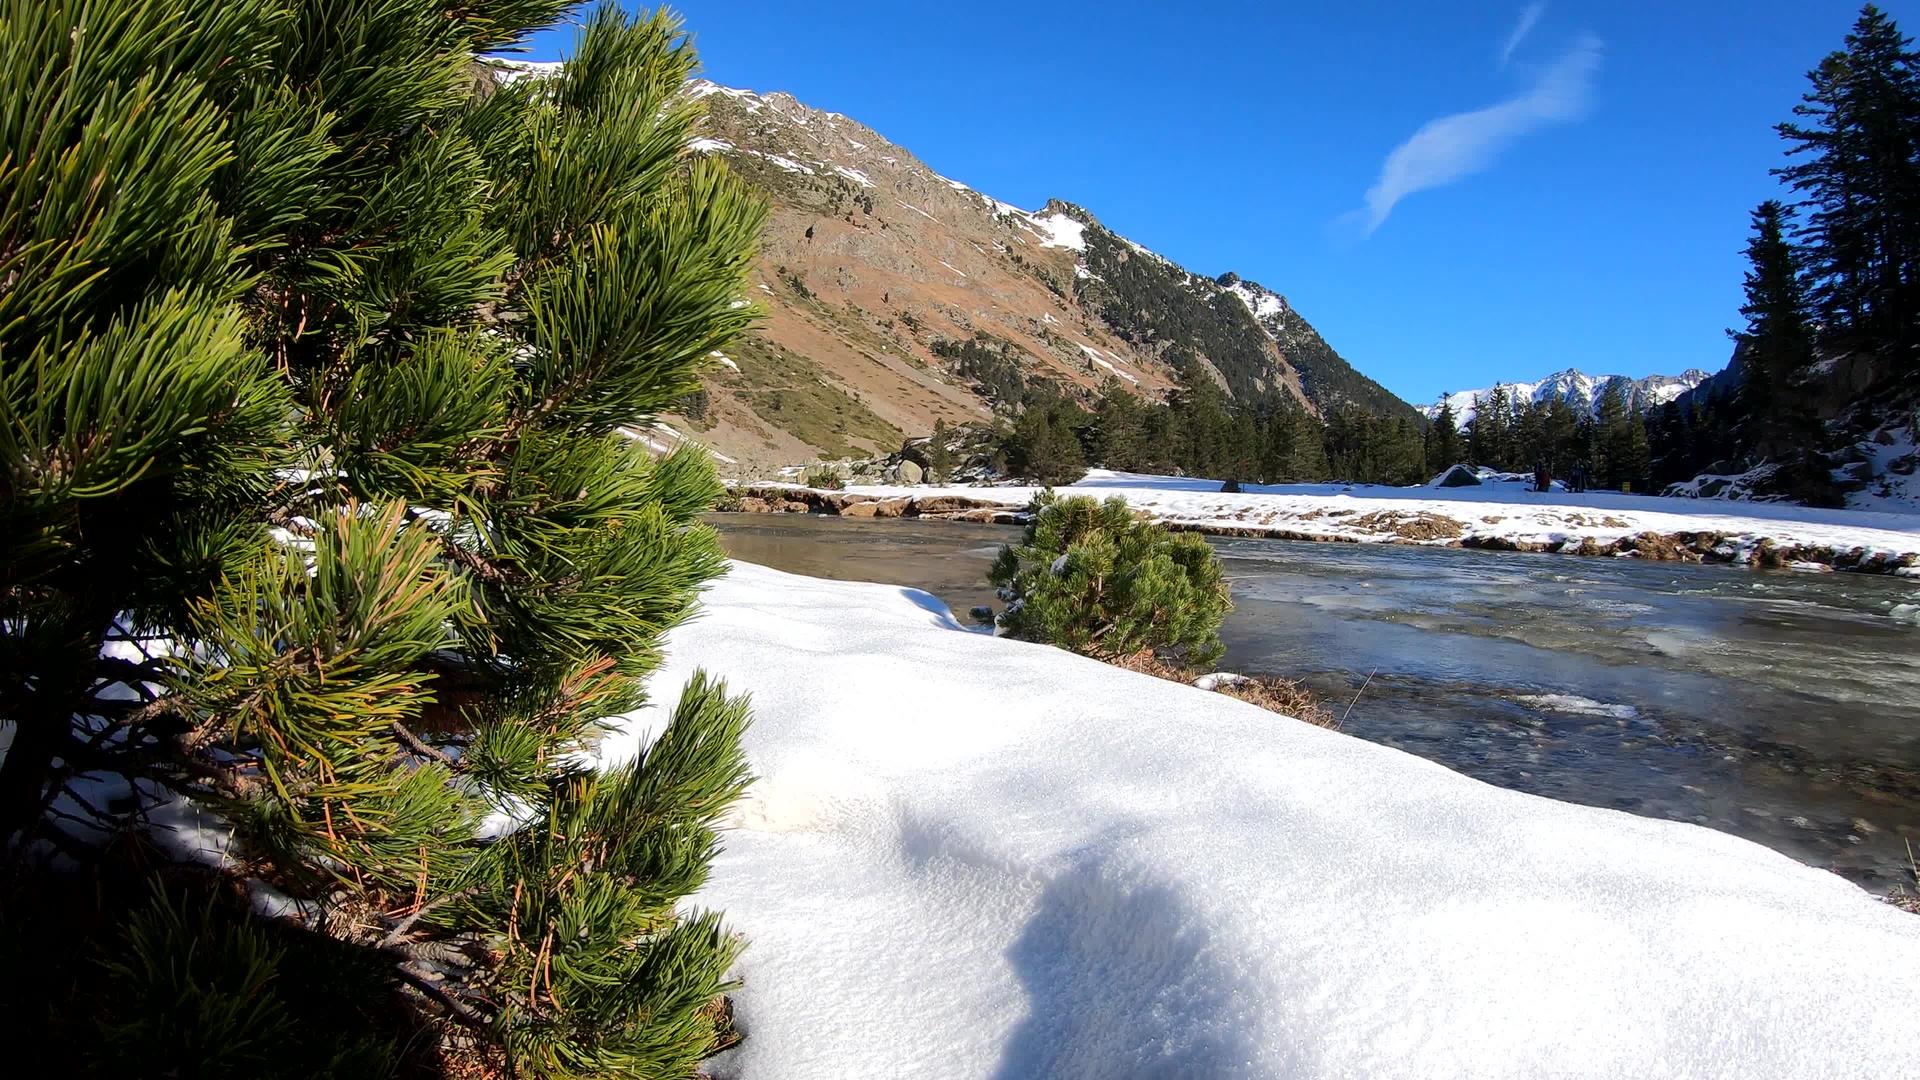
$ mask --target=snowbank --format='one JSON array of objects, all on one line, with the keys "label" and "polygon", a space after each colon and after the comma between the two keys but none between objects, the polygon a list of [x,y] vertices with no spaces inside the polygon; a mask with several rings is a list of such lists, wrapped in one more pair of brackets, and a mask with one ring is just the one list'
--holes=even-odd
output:
[{"label": "snowbank", "polygon": [[[1500,790],[1392,749],[1284,719],[1253,706],[1046,648],[965,632],[936,598],[900,587],[820,581],[739,563],[710,591],[701,618],[673,632],[655,694],[665,703],[697,665],[754,694],[749,753],[758,778],[702,896],[750,940],[736,1002],[746,1042],[715,1062],[719,1074],[752,1077],[1197,1077],[1886,1076],[1908,1066],[1917,1037],[1904,984],[1920,966],[1920,920],[1878,902],[1844,880],[1723,833]],[[660,714],[646,710],[606,750],[628,756]]]},{"label": "snowbank", "polygon": [[[1092,470],[1079,482],[1061,490],[1100,496],[1117,495],[1159,520],[1219,532],[1267,533],[1314,539],[1488,546],[1502,544],[1545,550],[1575,550],[1586,540],[1602,545],[1648,532],[1664,535],[1715,534],[1724,537],[1724,556],[1744,563],[1764,539],[1783,549],[1812,547],[1844,552],[1862,548],[1862,558],[1890,563],[1920,559],[1920,515],[1594,492],[1531,492],[1530,479],[1513,474],[1488,474],[1481,485],[1456,488],[1329,484],[1271,485],[1242,484],[1240,493],[1222,494],[1218,480]],[[957,487],[855,485],[842,494],[883,498],[956,496],[1012,507],[1025,506],[1037,489],[1025,486]]]}]

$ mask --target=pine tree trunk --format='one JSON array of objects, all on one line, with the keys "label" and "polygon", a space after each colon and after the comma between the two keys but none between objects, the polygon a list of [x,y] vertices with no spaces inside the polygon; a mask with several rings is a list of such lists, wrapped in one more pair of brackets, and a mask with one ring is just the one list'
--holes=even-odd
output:
[{"label": "pine tree trunk", "polygon": [[69,618],[58,637],[63,646],[44,654],[48,662],[40,670],[34,687],[23,692],[21,704],[13,713],[13,738],[0,764],[0,853],[12,853],[16,838],[28,838],[36,828],[54,759],[71,734],[73,717],[94,680],[94,661],[100,650],[107,619]]}]

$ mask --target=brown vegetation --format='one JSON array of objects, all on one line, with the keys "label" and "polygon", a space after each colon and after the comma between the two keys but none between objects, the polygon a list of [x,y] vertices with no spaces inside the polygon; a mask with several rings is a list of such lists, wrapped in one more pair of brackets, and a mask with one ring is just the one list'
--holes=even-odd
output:
[{"label": "brown vegetation", "polygon": [[1463,526],[1459,521],[1440,515],[1425,512],[1403,513],[1379,511],[1355,519],[1349,524],[1373,531],[1389,533],[1402,539],[1413,541],[1429,541],[1439,539],[1457,539],[1463,534]]},{"label": "brown vegetation", "polygon": [[[1332,729],[1339,727],[1337,719],[1311,692],[1299,683],[1278,676],[1256,675],[1222,681],[1213,691],[1316,726]],[[1115,666],[1168,681],[1191,686],[1203,673],[1170,663],[1148,651],[1132,655],[1104,658]]]}]

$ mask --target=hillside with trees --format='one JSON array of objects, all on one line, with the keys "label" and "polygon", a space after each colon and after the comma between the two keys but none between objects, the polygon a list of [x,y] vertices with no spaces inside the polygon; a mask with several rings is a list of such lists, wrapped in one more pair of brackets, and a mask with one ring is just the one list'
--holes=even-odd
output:
[{"label": "hillside with trees", "polygon": [[1728,369],[1648,418],[1652,481],[1678,483],[1706,473],[1716,478],[1690,486],[1699,491],[1739,490],[1832,505],[1887,495],[1915,498],[1915,410],[1920,401],[1920,113],[1920,55],[1891,18],[1869,3],[1839,49],[1825,56],[1808,75],[1809,88],[1791,120],[1778,124],[1786,163],[1774,170],[1786,198],[1766,200],[1752,211],[1742,328],[1732,332],[1736,349]]},{"label": "hillside with trees", "polygon": [[1275,394],[1318,416],[1350,405],[1420,423],[1408,405],[1355,370],[1283,297],[1231,275],[1198,275],[1112,231],[1084,208],[1057,199],[1032,212],[1011,206],[935,172],[904,148],[851,118],[811,107],[784,93],[757,93],[696,81],[686,91],[708,107],[695,147],[729,162],[770,204],[770,220],[750,294],[767,312],[711,379],[703,409],[670,417],[663,440],[695,439],[751,471],[809,460],[891,452],[941,422],[955,428],[1011,417],[1037,397],[1057,397],[1090,409],[1111,383],[1148,405],[1160,402],[1195,365],[1209,373],[1234,408],[1262,414]]}]

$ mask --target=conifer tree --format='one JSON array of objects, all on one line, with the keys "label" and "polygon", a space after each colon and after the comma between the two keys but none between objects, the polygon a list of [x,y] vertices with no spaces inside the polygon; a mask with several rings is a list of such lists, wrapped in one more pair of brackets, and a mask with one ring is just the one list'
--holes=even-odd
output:
[{"label": "conifer tree", "polygon": [[1787,154],[1800,160],[1774,171],[1803,197],[1806,214],[1799,236],[1805,265],[1813,280],[1812,299],[1830,329],[1865,335],[1872,344],[1909,341],[1920,313],[1920,54],[1885,13],[1871,4],[1864,6],[1842,49],[1827,56],[1809,76],[1811,87],[1794,111],[1802,122],[1780,124],[1777,131],[1791,144]]},{"label": "conifer tree", "polygon": [[1736,336],[1743,351],[1743,375],[1738,390],[1738,403],[1748,425],[1747,444],[1761,457],[1788,450],[1797,454],[1812,425],[1799,394],[1790,385],[1812,359],[1812,335],[1808,316],[1805,284],[1788,238],[1787,210],[1778,200],[1767,200],[1752,211],[1752,235],[1745,251],[1750,264],[1744,282],[1746,301],[1740,311],[1747,321],[1746,329]]},{"label": "conifer tree", "polygon": [[1016,419],[1011,433],[1005,440],[1009,469],[1013,474],[1044,485],[1070,484],[1085,474],[1084,454],[1071,415],[1085,415],[1064,399],[1051,397],[1031,403]]},{"label": "conifer tree", "polygon": [[1436,476],[1453,465],[1464,461],[1463,449],[1455,414],[1449,401],[1443,401],[1436,415],[1429,425],[1424,437],[1424,452],[1426,472],[1431,476]]},{"label": "conifer tree", "polygon": [[1230,426],[1220,387],[1197,358],[1189,357],[1176,361],[1179,369],[1179,381],[1168,402],[1180,437],[1175,449],[1176,458],[1184,469],[1195,475],[1216,476],[1226,470],[1230,455]]},{"label": "conifer tree", "polygon": [[1580,420],[1571,406],[1564,400],[1557,397],[1547,402],[1541,422],[1541,452],[1555,476],[1567,476],[1582,458],[1577,441]]},{"label": "conifer tree", "polygon": [[1552,454],[1546,436],[1546,420],[1547,406],[1541,402],[1529,400],[1519,404],[1514,410],[1511,434],[1514,464],[1521,468],[1530,469],[1549,462]]},{"label": "conifer tree", "polygon": [[1469,432],[1470,454],[1475,464],[1496,469],[1508,469],[1513,467],[1512,418],[1511,400],[1506,387],[1497,385],[1476,404],[1475,413]]},{"label": "conifer tree", "polygon": [[952,453],[948,444],[951,436],[943,418],[938,418],[929,441],[928,454],[928,480],[933,483],[943,483],[950,479],[952,471]]},{"label": "conifer tree", "polygon": [[1598,486],[1617,488],[1624,484],[1642,484],[1649,465],[1650,452],[1647,445],[1645,426],[1637,408],[1631,403],[1626,383],[1622,380],[1609,383],[1602,392],[1591,437],[1593,445],[1593,475]]},{"label": "conifer tree", "polygon": [[1093,432],[1094,460],[1106,468],[1131,471],[1144,468],[1143,445],[1145,417],[1142,403],[1131,393],[1117,386],[1109,385],[1100,400],[1095,415]]},{"label": "conifer tree", "polygon": [[697,451],[656,460],[622,434],[697,388],[700,365],[754,316],[736,304],[764,210],[718,163],[687,154],[696,105],[679,92],[695,61],[676,20],[600,8],[561,74],[502,82],[477,56],[518,42],[564,10],[564,0],[495,0],[451,6],[429,0],[0,0],[0,239],[9,285],[0,294],[0,694],[16,732],[0,772],[0,832],[16,865],[54,848],[83,861],[104,833],[135,827],[157,802],[186,795],[232,821],[235,876],[271,879],[313,929],[384,963],[422,1010],[465,1026],[523,1076],[687,1075],[715,1043],[710,1008],[739,946],[715,916],[678,909],[704,880],[719,815],[744,787],[744,703],[696,676],[658,739],[633,761],[595,773],[580,764],[612,716],[636,709],[660,639],[724,565],[715,535],[697,520],[719,489]]}]

